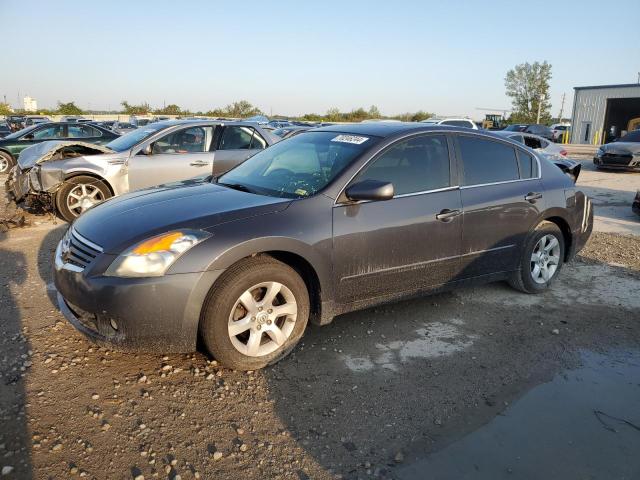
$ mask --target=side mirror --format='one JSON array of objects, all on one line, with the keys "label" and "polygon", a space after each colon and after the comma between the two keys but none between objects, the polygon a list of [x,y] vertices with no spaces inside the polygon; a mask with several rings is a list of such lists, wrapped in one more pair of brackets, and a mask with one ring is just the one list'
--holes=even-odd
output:
[{"label": "side mirror", "polygon": [[148,144],[139,151],[138,154],[143,155],[151,155],[152,153],[152,144]]},{"label": "side mirror", "polygon": [[369,179],[355,183],[347,188],[345,194],[350,200],[359,201],[365,200],[372,201],[379,201],[392,199],[394,196],[394,188],[392,183]]}]

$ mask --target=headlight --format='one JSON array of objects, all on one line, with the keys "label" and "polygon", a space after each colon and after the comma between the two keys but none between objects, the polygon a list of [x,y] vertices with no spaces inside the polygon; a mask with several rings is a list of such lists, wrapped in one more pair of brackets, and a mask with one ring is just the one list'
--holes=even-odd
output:
[{"label": "headlight", "polygon": [[598,149],[596,153],[597,158],[598,157],[602,157],[604,154],[604,150],[602,148],[598,148]]},{"label": "headlight", "polygon": [[193,247],[210,236],[207,232],[196,230],[180,230],[165,233],[145,240],[127,250],[117,257],[105,272],[105,276],[128,277],[144,277],[163,276],[167,270],[180,256]]}]

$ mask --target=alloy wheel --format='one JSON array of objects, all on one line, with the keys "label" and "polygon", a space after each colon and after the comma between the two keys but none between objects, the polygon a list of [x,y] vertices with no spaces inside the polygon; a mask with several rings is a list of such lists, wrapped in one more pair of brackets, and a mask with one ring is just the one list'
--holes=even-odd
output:
[{"label": "alloy wheel", "polygon": [[67,196],[66,200],[68,209],[75,214],[79,215],[90,208],[104,201],[104,194],[97,186],[89,184],[79,184],[71,190]]},{"label": "alloy wheel", "polygon": [[560,243],[554,235],[550,234],[546,234],[538,240],[533,250],[531,257],[531,275],[533,280],[539,284],[545,284],[552,278],[557,270],[560,260]]},{"label": "alloy wheel", "polygon": [[232,344],[240,353],[252,357],[258,357],[270,354],[283,346],[291,335],[294,329],[297,317],[298,309],[295,297],[288,287],[278,282],[263,282],[248,289],[239,297],[231,311],[228,323],[228,333]]},{"label": "alloy wheel", "polygon": [[6,157],[0,155],[0,174],[3,174],[8,172],[10,166],[9,161]]}]

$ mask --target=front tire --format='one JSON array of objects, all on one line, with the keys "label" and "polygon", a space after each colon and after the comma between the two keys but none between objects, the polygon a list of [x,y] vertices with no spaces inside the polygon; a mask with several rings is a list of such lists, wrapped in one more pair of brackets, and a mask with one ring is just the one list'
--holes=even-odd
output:
[{"label": "front tire", "polygon": [[291,267],[268,256],[257,256],[240,261],[228,269],[214,285],[205,305],[200,325],[200,334],[209,352],[226,367],[239,370],[256,370],[275,363],[288,355],[302,337],[308,322],[310,307],[308,290],[301,276]]},{"label": "front tire", "polygon": [[534,230],[527,240],[521,256],[520,267],[512,276],[508,283],[514,288],[525,293],[535,294],[542,293],[549,288],[558,274],[564,262],[565,246],[563,234],[557,225],[548,221],[542,221]]},{"label": "front tire", "polygon": [[106,184],[100,180],[86,175],[81,175],[67,179],[57,193],[55,203],[58,211],[65,221],[71,222],[83,212],[109,198],[113,195]]},{"label": "front tire", "polygon": [[8,174],[15,164],[13,157],[9,154],[5,152],[0,151],[0,175]]}]

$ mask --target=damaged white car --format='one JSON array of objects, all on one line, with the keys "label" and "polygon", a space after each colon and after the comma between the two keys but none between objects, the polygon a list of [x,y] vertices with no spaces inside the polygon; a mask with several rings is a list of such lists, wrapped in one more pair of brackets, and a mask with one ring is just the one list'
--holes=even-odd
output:
[{"label": "damaged white car", "polygon": [[43,205],[57,212],[67,221],[71,221],[87,209],[113,196],[144,188],[171,182],[212,175],[221,175],[259,151],[281,139],[253,124],[238,122],[201,121],[170,121],[151,124],[118,138],[104,146],[72,141],[48,141],[29,147],[21,152],[17,164],[11,171],[7,181],[9,193],[17,203],[25,200]]}]

